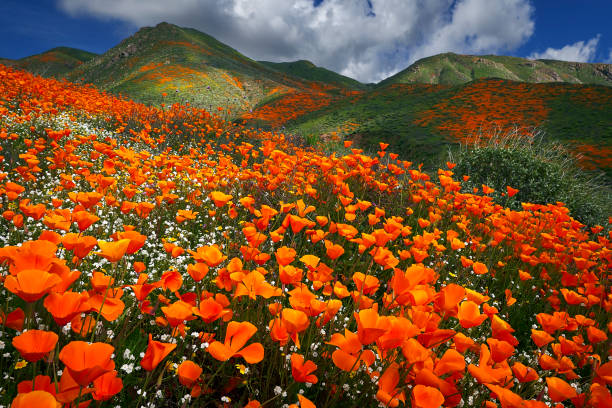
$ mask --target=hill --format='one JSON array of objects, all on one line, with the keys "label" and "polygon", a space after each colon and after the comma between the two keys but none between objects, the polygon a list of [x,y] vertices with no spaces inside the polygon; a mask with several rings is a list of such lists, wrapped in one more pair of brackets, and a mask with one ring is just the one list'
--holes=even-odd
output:
[{"label": "hill", "polygon": [[37,75],[60,78],[64,76],[86,62],[97,56],[97,54],[82,50],[69,47],[57,47],[47,51],[17,60],[4,59],[0,60],[2,64],[13,66],[22,69],[26,70]]},{"label": "hill", "polygon": [[289,75],[309,81],[315,81],[332,84],[352,89],[365,89],[366,85],[356,80],[337,73],[333,71],[317,66],[311,62],[306,60],[298,60],[300,61],[288,62],[282,62],[278,63],[265,61],[258,61],[262,64],[270,68]]},{"label": "hill", "polygon": [[545,60],[532,60],[516,57],[487,55],[481,56],[444,53],[421,59],[402,71],[382,81],[377,85],[385,85],[393,83],[422,83],[456,85],[484,78],[497,78],[515,81],[539,83],[544,82],[561,82],[581,84],[594,84],[612,86],[612,64],[598,64]]},{"label": "hill", "polygon": [[[582,163],[587,169],[603,169],[612,181],[612,88],[606,86],[559,83],[532,83],[493,79],[481,79],[469,83],[451,86],[438,84],[386,84],[368,92],[354,92],[341,98],[322,100],[329,103],[312,103],[297,108],[293,97],[285,96],[256,109],[249,117],[267,121],[272,126],[284,126],[288,132],[299,134],[314,144],[326,143],[333,145],[333,140],[352,139],[361,147],[374,151],[380,142],[391,144],[389,150],[418,161],[433,164],[451,147],[484,134],[507,130],[518,126],[529,130],[536,128],[544,131],[547,138],[565,143],[582,156]],[[291,116],[286,114],[280,123],[269,112],[281,111],[283,106],[295,113]]]},{"label": "hill", "polygon": [[[247,111],[257,104],[281,94],[299,89],[308,91],[314,88],[318,92],[323,86],[332,92],[339,85],[323,84],[290,75],[253,60],[206,34],[193,29],[183,28],[167,23],[161,23],[154,27],[145,27],[113,48],[75,70],[68,76],[72,79],[91,83],[104,90],[124,94],[143,103],[185,103],[210,109],[221,108],[236,111]],[[162,93],[168,94],[162,100]]]}]

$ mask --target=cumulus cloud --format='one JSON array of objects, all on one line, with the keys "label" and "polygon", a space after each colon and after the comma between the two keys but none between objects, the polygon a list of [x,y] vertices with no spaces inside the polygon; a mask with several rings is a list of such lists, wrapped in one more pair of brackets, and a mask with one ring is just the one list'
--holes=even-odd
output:
[{"label": "cumulus cloud", "polygon": [[311,0],[173,0],[57,0],[60,8],[73,15],[86,15],[104,19],[118,19],[138,26],[151,25],[164,21],[203,31],[254,59],[277,61],[308,59],[319,65],[365,82],[375,82],[403,69],[419,58],[442,52],[473,53],[497,53],[511,51],[522,45],[532,34],[534,29],[533,10],[529,0],[324,0],[317,5]]},{"label": "cumulus cloud", "polygon": [[[575,62],[592,62],[595,57],[600,37],[598,34],[597,36],[587,41],[579,41],[573,44],[565,45],[564,47],[556,49],[554,48],[548,48],[543,52],[540,53],[536,52],[532,53],[528,58],[535,59],[550,59]],[[611,59],[612,57],[612,51],[611,53]]]}]

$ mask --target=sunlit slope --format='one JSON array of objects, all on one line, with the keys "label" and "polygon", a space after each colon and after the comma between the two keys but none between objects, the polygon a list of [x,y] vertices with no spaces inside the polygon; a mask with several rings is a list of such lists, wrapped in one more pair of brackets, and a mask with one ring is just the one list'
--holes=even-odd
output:
[{"label": "sunlit slope", "polygon": [[97,54],[82,50],[68,47],[57,47],[47,51],[17,60],[2,59],[3,64],[26,70],[37,75],[60,78],[64,76],[78,67],[82,64],[94,58]]},{"label": "sunlit slope", "polygon": [[382,81],[379,85],[384,85],[392,83],[422,83],[456,85],[483,78],[497,78],[517,81],[538,83],[545,82],[562,82],[582,84],[595,84],[612,86],[612,64],[598,64],[558,61],[552,60],[531,60],[517,57],[488,55],[484,56],[463,55],[451,53],[444,53],[421,59],[402,71]]},{"label": "sunlit slope", "polygon": [[[390,84],[368,92],[356,92],[325,104],[311,104],[312,109],[281,124],[288,130],[312,139],[324,134],[323,140],[343,137],[355,139],[358,144],[367,149],[375,149],[379,142],[390,143],[390,149],[404,156],[432,163],[453,144],[468,141],[482,134],[519,127],[527,129],[537,128],[544,131],[547,138],[564,142],[577,152],[584,155],[583,162],[588,168],[605,170],[610,176],[612,139],[612,88],[606,86],[557,83],[536,84],[495,79],[484,79],[460,85]],[[266,118],[266,105],[253,112],[255,117]],[[283,104],[283,98],[274,102],[278,106]]]}]

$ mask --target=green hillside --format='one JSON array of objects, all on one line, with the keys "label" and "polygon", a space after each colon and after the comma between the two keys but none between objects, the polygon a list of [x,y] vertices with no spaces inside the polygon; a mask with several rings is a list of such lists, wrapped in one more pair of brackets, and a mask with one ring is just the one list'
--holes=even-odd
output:
[{"label": "green hillside", "polygon": [[392,83],[422,83],[456,85],[483,78],[498,78],[517,81],[540,83],[545,82],[563,82],[581,84],[595,84],[612,86],[612,64],[597,64],[544,60],[532,60],[516,57],[488,55],[484,56],[462,55],[451,53],[445,53],[421,59],[402,71],[382,81],[379,85],[386,85]]},{"label": "green hillside", "polygon": [[61,78],[81,65],[97,56],[97,54],[82,50],[68,47],[57,47],[39,54],[30,56],[17,60],[2,60],[3,64],[17,67],[41,76]]},{"label": "green hillside", "polygon": [[[234,111],[247,111],[260,102],[295,89],[305,90],[314,86],[311,82],[285,73],[254,61],[208,35],[193,29],[183,28],[167,23],[161,23],[154,27],[145,27],[107,52],[69,74],[71,79],[92,83],[104,90],[124,94],[138,101],[157,104],[163,101],[168,104],[176,102],[186,103],[211,109],[218,107],[228,108]],[[164,92],[167,96],[162,98]]]},{"label": "green hillside", "polygon": [[288,62],[282,62],[278,63],[265,61],[258,61],[262,64],[270,68],[289,75],[309,81],[317,81],[325,83],[334,84],[351,89],[365,89],[366,85],[356,80],[342,75],[330,70],[317,66],[311,62],[306,60],[298,60],[300,61]]},{"label": "green hillside", "polygon": [[[331,142],[333,134],[339,142],[343,138],[353,139],[359,147],[374,151],[378,149],[378,142],[390,144],[389,150],[402,156],[427,163],[436,163],[449,147],[472,139],[482,133],[511,129],[516,126],[528,129],[535,128],[545,131],[546,138],[563,142],[583,156],[582,162],[586,168],[604,170],[608,179],[612,181],[612,88],[606,86],[559,83],[531,83],[492,79],[483,79],[460,85],[398,84],[383,85],[371,91],[351,94],[322,107],[318,107],[283,124],[287,130],[300,135],[313,143]],[[254,112],[255,117],[265,109],[265,105]]]}]

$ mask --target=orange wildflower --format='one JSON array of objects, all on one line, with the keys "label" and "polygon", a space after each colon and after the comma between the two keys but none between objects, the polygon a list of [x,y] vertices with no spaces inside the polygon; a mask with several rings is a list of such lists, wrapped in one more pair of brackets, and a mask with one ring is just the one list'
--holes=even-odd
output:
[{"label": "orange wildflower", "polygon": [[177,370],[177,374],[179,378],[179,382],[186,387],[191,388],[198,380],[203,371],[201,367],[192,361],[190,360],[185,360],[178,366]]},{"label": "orange wildflower", "polygon": [[113,370],[104,374],[97,378],[93,381],[94,389],[92,396],[94,400],[99,401],[105,401],[110,399],[121,391],[123,387],[123,382],[121,378],[117,377],[117,371]]},{"label": "orange wildflower", "polygon": [[131,239],[122,239],[116,242],[98,241],[98,245],[101,251],[99,252],[94,252],[94,254],[98,255],[105,258],[110,262],[115,263],[119,261],[126,253],[131,242]]},{"label": "orange wildflower", "polygon": [[393,408],[398,407],[400,402],[405,403],[405,395],[403,391],[399,391],[396,389],[400,379],[398,363],[393,362],[385,371],[378,381],[378,390],[376,394],[376,399],[386,406]]},{"label": "orange wildflower", "polygon": [[212,342],[207,350],[214,358],[220,361],[226,361],[233,357],[239,356],[244,358],[248,363],[253,364],[258,363],[263,360],[264,354],[263,346],[259,343],[253,343],[248,346],[244,347],[247,341],[257,332],[257,328],[252,323],[246,322],[239,322],[231,321],[227,327],[226,335],[224,343],[217,341]]},{"label": "orange wildflower", "polygon": [[548,393],[550,397],[553,402],[559,402],[563,401],[567,399],[574,398],[578,395],[576,391],[573,387],[563,380],[557,377],[547,377],[546,381],[548,388]]},{"label": "orange wildflower", "polygon": [[35,302],[49,292],[55,286],[62,282],[62,278],[55,274],[49,273],[45,271],[37,269],[26,269],[17,273],[16,276],[10,275],[6,277],[4,284],[7,290],[15,294],[25,301],[28,302]]},{"label": "orange wildflower", "polygon": [[26,393],[22,393],[18,394],[11,404],[11,408],[29,408],[33,407],[40,408],[60,408],[61,404],[57,401],[53,394],[41,390],[37,390]]},{"label": "orange wildflower", "polygon": [[419,384],[414,387],[412,391],[412,395],[413,407],[418,408],[439,408],[443,404],[445,399],[442,393],[436,388]]},{"label": "orange wildflower", "polygon": [[222,207],[234,197],[232,195],[228,195],[222,192],[216,191],[212,191],[209,196],[210,198],[214,203],[216,207]]},{"label": "orange wildflower", "polygon": [[52,350],[54,349],[58,339],[58,335],[52,332],[39,330],[29,330],[24,333],[13,338],[12,343],[14,347],[18,350],[24,359],[30,362],[34,362],[40,360]]},{"label": "orange wildflower", "polygon": [[176,344],[159,342],[152,339],[152,334],[149,334],[149,341],[147,349],[144,356],[141,361],[141,366],[147,371],[153,371],[162,360],[171,352],[176,348]]},{"label": "orange wildflower", "polygon": [[309,360],[305,362],[304,360],[304,356],[296,353],[291,354],[291,364],[292,374],[295,381],[298,382],[315,384],[318,382],[318,378],[312,374],[317,369],[317,365],[313,362]]},{"label": "orange wildflower", "polygon": [[111,358],[114,351],[114,347],[108,344],[102,343],[88,343],[81,341],[72,341],[63,347],[59,354],[59,358],[65,365],[70,375],[79,386],[84,387],[100,376],[113,370],[115,365]]}]

